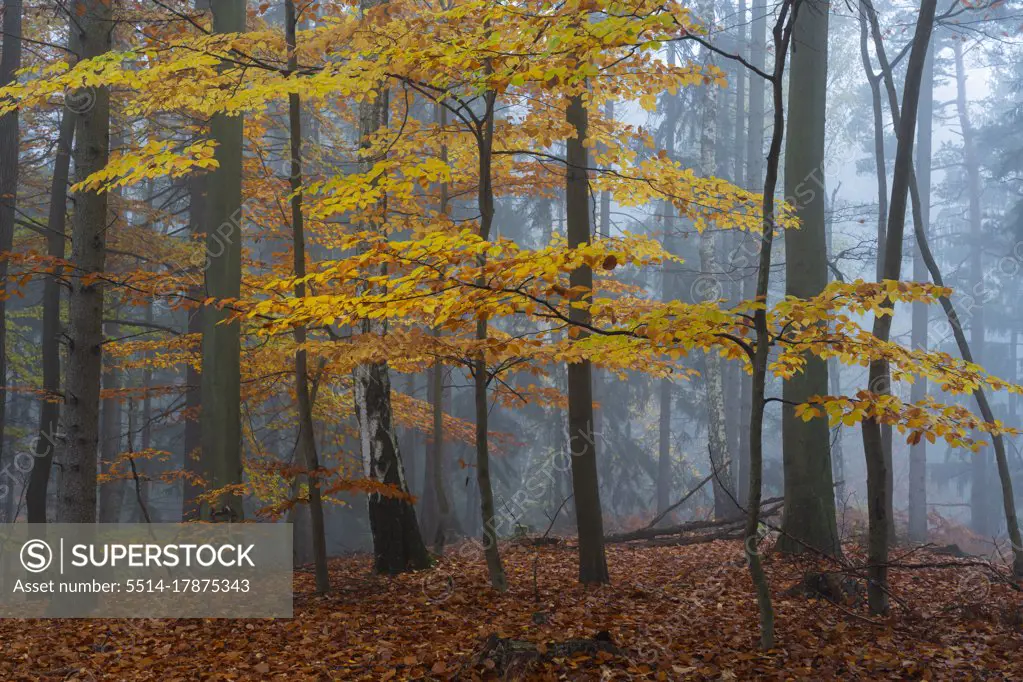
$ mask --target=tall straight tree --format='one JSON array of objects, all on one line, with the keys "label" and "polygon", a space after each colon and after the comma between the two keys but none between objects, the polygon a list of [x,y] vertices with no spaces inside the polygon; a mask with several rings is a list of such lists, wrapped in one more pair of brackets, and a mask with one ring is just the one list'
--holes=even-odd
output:
[{"label": "tall straight tree", "polygon": [[[916,168],[917,187],[920,200],[921,230],[926,234],[929,228],[931,218],[930,214],[932,149],[934,104],[934,71],[935,41],[932,41],[927,54],[921,86],[919,118],[917,134],[918,142]],[[921,439],[910,446],[909,461],[909,492],[908,497],[909,539],[914,542],[926,542],[928,533],[927,508],[927,439]],[[912,321],[911,344],[914,349],[926,349],[928,344],[928,305],[915,302],[912,307]],[[913,280],[919,282],[928,281],[928,274],[919,240],[917,240],[913,263]],[[920,377],[911,387],[911,401],[917,403],[927,396],[927,380]]]},{"label": "tall straight tree", "polygon": [[[60,413],[59,403],[55,400],[60,393],[61,379],[61,320],[60,316],[61,298],[61,271],[57,270],[45,279],[43,295],[42,337],[40,347],[42,371],[42,385],[45,395],[40,407],[39,431],[34,450],[35,464],[29,476],[27,500],[28,523],[45,523],[47,519],[47,508],[48,487],[54,454],[59,443],[57,436]],[[71,149],[76,125],[76,113],[66,106],[61,112],[60,125],[53,168],[47,226],[47,255],[53,258],[64,259],[65,253],[68,182],[70,174]]]},{"label": "tall straight tree", "polygon": [[[303,325],[295,328],[296,353],[295,358],[296,391],[298,407],[298,435],[296,451],[302,458],[307,471],[306,475],[317,593],[326,593],[330,588],[327,559],[324,518],[319,479],[319,464],[314,431],[313,408],[309,387],[307,353],[303,347],[308,333]],[[302,111],[299,94],[291,93],[289,99],[291,213],[293,237],[294,274],[300,280],[306,276],[304,222],[302,188],[303,169],[302,160]],[[298,15],[294,0],[285,0],[285,16],[289,71],[297,71],[297,37]],[[306,295],[306,286],[300,283],[295,286],[295,297],[301,299]]]},{"label": "tall straight tree", "polygon": [[[976,137],[971,118],[966,88],[967,74],[961,40],[952,40],[955,65],[956,91],[956,106],[963,142],[963,161],[967,181],[970,254],[970,345],[975,361],[979,363],[985,361],[985,291],[983,265],[983,221],[981,200],[982,184]],[[972,456],[971,465],[970,526],[976,532],[986,536],[992,532],[989,471],[990,467],[990,448],[985,447]]]},{"label": "tall straight tree", "polygon": [[[747,190],[762,191],[765,172],[766,83],[764,78],[754,74],[750,77],[747,147],[746,155],[747,161],[746,184]],[[751,5],[750,40],[750,64],[763,71],[766,63],[767,17],[768,12],[765,0],[752,0]],[[740,431],[739,447],[736,466],[737,493],[740,504],[745,507],[748,502],[750,463],[750,433],[744,426]],[[742,253],[737,262],[738,266],[743,268],[742,295],[743,300],[751,300],[755,297],[757,283],[756,270],[757,264],[755,243],[751,237],[743,242]],[[752,380],[744,371],[740,376],[740,425],[749,424],[752,398]]]},{"label": "tall straight tree", "polygon": [[[579,580],[583,583],[608,583],[609,577],[604,546],[602,510],[600,500],[593,422],[592,378],[590,361],[568,364],[568,419],[573,491],[579,540]],[[573,248],[590,243],[591,234],[589,202],[587,136],[588,118],[583,96],[575,93],[569,100],[566,115],[572,133],[566,142],[566,222],[568,245]],[[592,292],[593,285],[592,270],[587,266],[581,266],[570,274],[570,285]],[[576,324],[589,325],[589,312],[573,308],[570,314]]]},{"label": "tall straight tree", "polygon": [[[102,364],[104,292],[100,274],[105,269],[108,202],[106,192],[84,189],[75,195],[71,259],[75,269],[70,279],[67,340],[68,356],[65,390],[65,418],[67,442],[58,501],[58,521],[70,523],[94,523],[97,518],[97,450],[99,442],[99,411]],[[109,156],[109,93],[105,87],[71,92],[75,108],[79,110],[74,147],[75,180],[80,182],[106,166]],[[112,3],[107,0],[77,0],[72,6],[71,30],[76,32],[80,59],[98,57],[111,49],[113,24]]]},{"label": "tall straight tree", "polygon": [[[368,478],[391,486],[406,494],[408,489],[400,452],[392,421],[391,389],[388,364],[381,362],[369,362],[357,367],[354,374],[355,409],[360,431],[363,463]],[[369,516],[375,556],[375,571],[393,574],[429,567],[429,557],[422,539],[414,507],[405,497],[387,496],[374,492],[369,495]],[[360,102],[358,111],[360,143],[365,150],[370,147],[374,133],[387,124],[389,103],[388,90],[382,86],[377,88],[373,96]],[[386,0],[362,0],[360,7],[366,21],[373,20],[365,16],[378,6],[386,4]],[[383,221],[387,203],[383,202],[370,209],[373,219]],[[372,326],[367,319],[362,327],[365,333],[372,331]]]},{"label": "tall straight tree", "polygon": [[[208,485],[216,490],[242,482],[240,402],[240,326],[238,322],[225,323],[226,312],[213,304],[203,308],[203,321],[200,426],[201,430],[203,471]],[[210,125],[211,137],[217,144],[214,157],[219,165],[208,175],[208,196],[217,200],[206,200],[206,264],[205,277],[206,297],[220,300],[240,297],[242,236],[242,189],[243,117],[218,113],[213,115]],[[214,33],[243,33],[246,28],[246,4],[244,0],[217,0],[212,6]],[[202,504],[203,519],[226,518],[240,521],[244,516],[242,498],[235,490]]]},{"label": "tall straight tree", "polygon": [[[785,161],[785,194],[794,204],[802,227],[786,232],[786,294],[805,299],[819,294],[828,284],[825,212],[824,165],[829,12],[830,4],[821,0],[805,0],[798,6],[791,41],[790,87],[788,93],[788,116]],[[826,361],[807,353],[807,362],[802,372],[785,381],[783,391],[783,457],[785,488],[783,534],[777,546],[783,551],[797,553],[809,548],[836,555],[841,551],[837,529],[828,423],[821,418],[805,422],[796,416],[792,406],[806,401],[810,396],[828,394],[828,375]]]},{"label": "tall straight tree", "polygon": [[[716,353],[706,353],[705,389],[708,414],[708,444],[713,481],[715,517],[720,519],[735,515],[734,488],[731,482],[731,466],[726,424],[722,358]],[[717,100],[716,85],[710,84],[704,88],[700,144],[700,171],[706,177],[717,176]],[[716,257],[716,238],[713,232],[707,231],[700,235],[699,249],[701,266],[704,276],[717,277],[721,270]],[[715,5],[713,0],[703,0],[699,7],[700,20],[709,27],[713,25],[715,18]],[[712,66],[711,51],[707,50],[705,56],[705,66]],[[721,296],[721,291],[714,296]]]},{"label": "tall straight tree", "polygon": [[[16,109],[0,117],[0,254],[12,251],[19,175],[19,154],[20,140],[19,115]],[[21,65],[22,0],[3,0],[3,42],[0,57],[0,88],[13,82]],[[4,442],[6,422],[7,382],[6,319],[6,296],[0,296],[0,453],[5,452]],[[0,287],[6,280],[8,265],[6,258],[0,257]]]},{"label": "tall straight tree", "polygon": [[[665,512],[671,503],[671,493],[673,477],[673,469],[671,459],[671,416],[673,381],[670,377],[662,377],[659,382],[658,455],[658,465],[656,489],[658,514]],[[674,159],[676,154],[676,140],[681,108],[679,95],[668,92],[664,96],[663,145],[668,157]],[[679,238],[676,232],[675,207],[670,201],[662,201],[661,206],[664,229],[663,245],[665,250],[676,255],[680,252]],[[683,294],[678,263],[668,262],[662,267],[662,301],[677,300]],[[667,48],[667,62],[674,68],[676,61],[676,46],[670,43]]]}]

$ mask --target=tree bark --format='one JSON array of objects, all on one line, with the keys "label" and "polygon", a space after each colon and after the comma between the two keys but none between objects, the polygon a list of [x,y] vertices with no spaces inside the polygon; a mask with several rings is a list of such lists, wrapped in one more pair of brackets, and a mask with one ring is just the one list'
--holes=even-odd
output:
[{"label": "tree bark", "polygon": [[[107,193],[83,189],[75,198],[71,260],[75,267],[71,280],[69,300],[68,351],[65,396],[66,448],[59,495],[58,520],[67,523],[95,523],[97,516],[97,453],[99,442],[99,401],[102,367],[104,286],[101,279],[106,260],[106,234],[109,220]],[[106,166],[109,155],[109,94],[106,88],[95,88],[88,92],[80,91],[72,95],[77,104],[92,105],[79,107],[74,152],[75,181],[81,181]],[[70,31],[76,32],[80,58],[93,58],[111,50],[112,4],[103,0],[76,0],[73,6],[76,17]]]},{"label": "tree bark", "polygon": [[[785,194],[794,204],[802,227],[786,232],[786,295],[805,299],[816,296],[827,286],[828,278],[825,224],[824,162],[829,12],[830,5],[820,0],[803,0],[794,19],[791,49],[790,82],[799,86],[789,88],[787,141],[785,157]],[[804,370],[784,382],[782,419],[785,498],[782,535],[777,546],[780,551],[799,554],[809,548],[831,555],[841,554],[835,511],[829,428],[825,419],[815,419],[805,422],[796,416],[793,406],[806,402],[811,396],[828,394],[827,362],[807,352]]]},{"label": "tree bark", "polygon": [[[243,479],[240,410],[240,326],[238,322],[222,323],[227,316],[225,311],[213,305],[204,307],[201,385],[201,411],[200,420],[203,468],[207,485],[216,490],[241,484]],[[211,136],[218,144],[213,156],[220,165],[208,175],[208,196],[217,198],[206,202],[206,237],[207,262],[205,274],[206,297],[221,300],[240,297],[243,205],[242,200],[242,163],[244,124],[243,117],[216,113],[211,119]],[[246,6],[244,0],[218,0],[212,7],[214,33],[239,33],[246,31]],[[204,501],[201,512],[203,519],[226,518],[238,521],[244,518],[243,499],[237,491],[219,495],[215,502]]]},{"label": "tree bark", "polygon": [[[602,511],[600,502],[595,440],[593,436],[593,414],[591,366],[588,360],[568,365],[568,419],[573,491],[579,540],[579,580],[583,583],[609,583],[609,578],[604,546]],[[588,155],[586,147],[588,120],[582,96],[577,94],[571,97],[568,103],[566,119],[574,135],[567,140],[566,216],[568,244],[571,248],[589,244],[591,235],[589,218]],[[593,292],[592,270],[584,265],[570,274],[570,285]],[[590,318],[588,311],[573,308],[570,313],[574,322],[581,325],[589,324]]]}]

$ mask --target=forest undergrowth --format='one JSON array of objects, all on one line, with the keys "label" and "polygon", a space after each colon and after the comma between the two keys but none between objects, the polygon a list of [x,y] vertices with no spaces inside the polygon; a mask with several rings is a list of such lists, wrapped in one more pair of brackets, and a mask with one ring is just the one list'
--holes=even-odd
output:
[{"label": "forest undergrowth", "polygon": [[[490,590],[483,555],[469,544],[451,547],[432,570],[389,578],[372,575],[370,556],[358,555],[331,560],[332,593],[316,597],[312,571],[296,571],[293,620],[0,620],[0,678],[7,680],[392,680],[572,680],[921,679],[932,680],[1023,679],[1023,591],[1006,579],[1006,567],[988,557],[957,556],[957,544],[896,548],[892,553],[890,616],[881,620],[868,615],[863,584],[854,567],[866,560],[855,541],[844,545],[846,566],[831,560],[773,554],[769,538],[762,547],[780,624],[775,650],[757,651],[757,612],[740,541],[720,541],[683,546],[615,545],[607,548],[612,585],[588,588],[577,584],[575,543],[570,539],[538,546],[523,540],[502,547],[510,588],[504,595]],[[955,535],[946,528],[942,540]]]}]

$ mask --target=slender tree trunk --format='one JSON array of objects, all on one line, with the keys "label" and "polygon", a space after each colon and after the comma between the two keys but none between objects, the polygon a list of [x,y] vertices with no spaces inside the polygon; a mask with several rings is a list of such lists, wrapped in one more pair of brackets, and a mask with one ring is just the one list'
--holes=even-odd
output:
[{"label": "slender tree trunk", "polygon": [[[934,102],[934,61],[935,47],[932,42],[928,50],[921,87],[921,98],[917,136],[918,142],[916,169],[917,188],[920,200],[921,230],[927,233],[930,223],[931,167]],[[910,446],[909,463],[908,533],[911,542],[926,542],[928,535],[927,484],[927,440],[922,439]],[[914,349],[926,350],[928,345],[929,305],[918,302],[912,305],[912,321],[911,344]],[[913,280],[919,282],[928,281],[928,274],[918,239],[913,264]],[[911,401],[917,403],[927,396],[927,380],[921,377],[911,386]]]},{"label": "slender tree trunk", "polygon": [[[507,582],[500,558],[496,528],[496,514],[490,472],[488,431],[489,405],[487,394],[490,378],[484,349],[480,350],[476,358],[473,371],[474,375],[477,471],[482,517],[484,550],[492,587],[501,592],[507,590]],[[489,92],[484,95],[485,108],[483,125],[478,137],[479,171],[478,203],[480,214],[480,237],[489,241],[494,215],[494,198],[492,180],[492,150],[496,93]],[[482,316],[477,322],[477,341],[484,343],[488,336],[488,320]],[[481,278],[477,283],[485,286],[485,281]],[[485,264],[481,257],[480,265]]]},{"label": "slender tree trunk", "polygon": [[[60,304],[62,269],[57,268],[44,282],[41,351],[42,385],[47,397],[41,402],[39,434],[34,446],[35,464],[30,474],[27,498],[28,523],[47,523],[47,498],[53,458],[59,444],[58,433],[60,418],[60,406],[56,399],[59,395],[61,386],[61,348],[60,339],[62,332]],[[64,259],[65,255],[68,180],[70,176],[71,151],[76,124],[76,114],[66,107],[62,110],[52,177],[47,229],[47,255],[52,258]]]},{"label": "slender tree trunk", "polygon": [[[297,450],[303,460],[306,470],[315,572],[316,590],[321,594],[328,592],[330,587],[327,559],[324,517],[319,478],[319,464],[315,438],[313,411],[308,380],[307,351],[303,348],[307,335],[304,325],[295,329],[296,352],[295,358],[296,393],[298,406],[298,437]],[[289,97],[290,159],[291,211],[295,276],[300,279],[306,276],[304,223],[302,189],[303,176],[302,153],[302,122],[300,97],[292,93]],[[285,0],[286,30],[288,50],[288,68],[292,71],[297,70],[297,15],[294,0]],[[306,296],[306,286],[300,283],[295,285],[295,297],[300,300]]]},{"label": "slender tree trunk", "polygon": [[[432,432],[426,448],[424,487],[421,507],[424,531],[433,548],[435,554],[442,554],[444,546],[450,535],[457,533],[458,517],[454,513],[447,490],[444,469],[444,385],[444,365],[438,357],[428,374],[428,394],[432,410]],[[440,215],[448,215],[449,191],[448,182],[441,182],[438,187],[439,197],[438,211]],[[447,127],[447,109],[440,102],[435,107],[435,120],[441,128]],[[440,151],[441,162],[448,163],[448,150],[443,144]],[[432,330],[434,338],[439,338],[442,332],[438,326]]]},{"label": "slender tree trunk", "polygon": [[[983,240],[981,194],[981,180],[976,137],[970,117],[966,87],[967,77],[961,41],[953,40],[957,92],[956,108],[963,139],[963,157],[967,178],[969,200],[968,209],[970,236],[970,290],[967,296],[970,303],[970,348],[977,362],[982,364],[985,359],[985,306],[987,294],[983,276]],[[984,536],[989,536],[993,530],[989,501],[989,487],[990,451],[986,447],[973,454],[971,462],[970,526],[973,531]]]},{"label": "slender tree trunk", "polygon": [[[368,503],[375,558],[375,570],[379,573],[395,574],[412,570],[426,569],[429,565],[429,556],[422,539],[414,507],[407,498],[408,487],[392,419],[391,388],[387,363],[369,363],[358,366],[354,373],[355,408],[360,432],[363,462],[367,479],[393,486],[400,496],[388,496],[371,492]],[[381,84],[373,100],[365,99],[359,105],[359,130],[361,147],[368,148],[373,134],[388,123],[389,91]],[[360,9],[364,14],[383,4],[387,0],[361,0]],[[386,213],[386,199],[370,211]],[[373,329],[368,320],[363,325],[363,333],[371,333]],[[384,215],[375,218],[382,221]]]},{"label": "slender tree trunk", "polygon": [[[836,503],[845,504],[845,464],[843,448],[843,430],[840,426],[835,432],[831,450],[833,478],[835,482],[835,493]],[[832,197],[825,223],[828,257],[832,257],[834,253],[833,244],[833,231],[838,187],[832,191]],[[841,366],[836,357],[827,361],[830,391],[831,395],[839,396],[843,395],[841,384]]]},{"label": "slender tree trunk", "polygon": [[[201,385],[201,408],[202,460],[207,485],[216,490],[241,484],[243,479],[242,460],[242,436],[240,416],[240,326],[238,322],[222,323],[227,313],[213,305],[204,307]],[[244,123],[243,116],[212,115],[211,136],[218,143],[214,157],[220,165],[208,175],[208,196],[217,198],[206,202],[207,263],[205,275],[206,296],[219,300],[240,297],[243,205],[242,200],[242,163]],[[214,33],[239,33],[246,31],[246,6],[244,0],[218,0],[212,7]],[[231,491],[219,496],[215,503],[203,502],[202,515],[205,520],[222,519],[242,520],[244,516],[242,496],[237,492]]]},{"label": "slender tree trunk", "polygon": [[[101,404],[100,441],[101,469],[106,473],[112,473],[117,457],[122,451],[122,406],[120,398],[115,396],[103,399]],[[125,494],[125,479],[119,479],[103,483],[99,489],[99,521],[103,523],[118,523]],[[102,377],[103,387],[106,391],[116,391],[122,387],[122,371],[113,365],[104,368]],[[106,338],[114,339],[120,337],[120,327],[115,324],[107,324],[105,330]],[[116,313],[120,307],[116,305],[110,305],[109,309]]]},{"label": "slender tree trunk", "polygon": [[[726,425],[722,358],[716,352],[705,353],[705,386],[708,420],[708,445],[711,469],[714,474],[713,482],[715,518],[728,518],[735,515],[734,493],[731,482],[731,460]],[[701,173],[706,177],[714,177],[717,173],[717,93],[715,84],[704,87],[704,97],[701,123],[700,156]],[[720,282],[721,270],[716,257],[716,239],[713,232],[707,231],[700,235],[699,252],[703,276],[713,278],[714,284],[710,290],[713,297],[723,297],[723,287]],[[714,24],[715,10],[713,0],[704,0],[700,6],[700,18],[707,25]],[[705,57],[705,66],[713,65],[709,49]]]},{"label": "slender tree trunk", "polygon": [[[201,373],[192,363],[188,363],[186,370],[185,408],[187,416],[184,426],[183,443],[183,468],[188,476],[183,480],[181,519],[186,522],[200,519],[201,505],[198,498],[202,494],[204,486],[195,481],[203,477],[201,412],[202,413]],[[188,179],[189,199],[189,233],[194,237],[202,233],[204,229],[204,217],[207,213],[206,198],[208,175],[194,175]],[[186,332],[191,335],[202,337],[204,313],[202,309],[187,309]],[[186,293],[192,301],[199,301],[204,298],[202,287],[192,285]]]},{"label": "slender tree trunk", "polygon": [[[748,165],[745,186],[752,190],[762,190],[765,174],[765,153],[764,149],[766,118],[765,91],[765,80],[755,75],[750,78],[747,148],[746,156]],[[767,9],[764,0],[751,0],[750,45],[750,63],[763,70],[766,64]],[[742,295],[743,300],[753,300],[756,294],[758,258],[758,247],[751,238],[742,242],[742,252],[737,258],[737,267],[743,268]],[[739,501],[744,507],[749,505],[748,492],[750,488],[750,431],[741,427],[737,476]],[[750,424],[752,399],[752,378],[743,372],[740,387],[740,425]]]},{"label": "slender tree trunk", "polygon": [[[759,517],[762,493],[763,443],[763,424],[766,401],[766,377],[771,343],[765,308],[754,312],[754,328],[756,339],[752,360],[752,382],[750,417],[750,463],[747,520],[744,535],[745,551],[758,602],[762,649],[771,649],[774,645],[774,614],[767,577],[763,569],[758,546]],[[766,163],[762,208],[763,220],[755,294],[756,300],[766,302],[769,293],[770,273],[775,225],[774,196],[777,189],[778,173],[785,130],[785,119],[783,82],[788,48],[792,33],[792,24],[798,17],[801,0],[783,0],[773,31],[775,56],[771,82],[774,111],[773,116],[774,125]]]},{"label": "slender tree trunk", "polygon": [[[19,114],[16,109],[0,117],[0,287],[6,287],[9,265],[4,253],[12,252],[18,190],[20,137]],[[0,55],[0,87],[7,86],[15,80],[17,70],[21,68],[22,0],[4,0],[2,55]],[[4,464],[7,388],[6,298],[0,295],[0,467]]]},{"label": "slender tree trunk", "polygon": [[[568,365],[569,447],[571,458],[573,493],[576,511],[579,542],[579,580],[583,583],[609,583],[609,578],[604,548],[602,511],[600,502],[595,440],[593,436],[593,415],[591,367],[588,360]],[[569,99],[566,116],[573,135],[567,141],[566,214],[568,245],[573,248],[590,243],[591,234],[589,218],[588,175],[588,153],[585,145],[588,123],[586,109],[581,95],[574,95]],[[583,266],[573,271],[570,276],[571,287],[582,287],[591,292],[593,285],[591,268]],[[588,324],[590,320],[588,311],[572,309],[571,316],[577,324]]]},{"label": "slender tree trunk", "polygon": [[[884,257],[884,279],[900,280],[901,272],[904,226],[912,176],[914,140],[923,70],[934,21],[937,0],[923,0],[908,64],[903,97],[903,107],[897,131],[898,144],[893,179]],[[866,420],[861,424],[867,470],[869,531],[868,550],[868,600],[872,612],[877,614],[887,612],[887,562],[890,524],[888,504],[888,473],[880,425],[876,420]],[[889,392],[890,376],[888,363],[883,360],[874,360],[869,365],[869,387],[875,392],[883,394]],[[892,315],[875,316],[872,334],[882,341],[888,341],[890,334]]]},{"label": "slender tree trunk", "polygon": [[[673,481],[673,469],[671,457],[671,419],[673,380],[667,376],[658,381],[659,410],[658,415],[658,466],[656,488],[657,514],[663,513],[670,506]],[[670,159],[674,159],[676,155],[676,137],[680,114],[679,100],[677,96],[666,93],[664,127],[665,135],[665,151]],[[680,247],[676,233],[675,210],[671,201],[662,201],[661,208],[664,228],[663,245],[667,252],[678,255]],[[677,263],[668,262],[662,268],[662,301],[666,302],[678,299],[682,296],[682,286]],[[676,47],[669,44],[667,51],[668,64],[673,67],[676,63]]]},{"label": "slender tree trunk", "polygon": [[883,278],[884,264],[884,249],[888,207],[887,169],[884,136],[883,105],[880,85],[882,74],[876,74],[873,69],[868,47],[870,32],[867,19],[869,8],[865,2],[861,2],[859,9],[860,41],[860,55],[864,70],[870,87],[873,119],[874,162],[877,186],[878,210],[876,231],[878,248],[876,262],[876,277],[879,281]]},{"label": "slender tree trunk", "polygon": [[[816,296],[827,286],[828,278],[825,225],[824,161],[829,12],[830,5],[820,0],[802,0],[793,27],[790,82],[799,86],[789,88],[788,136],[785,157],[785,195],[794,198],[796,212],[802,223],[800,229],[786,232],[786,295],[805,299]],[[802,404],[812,396],[828,394],[827,362],[807,352],[804,370],[785,381],[783,391],[783,456],[785,487],[783,534],[776,545],[781,552],[800,553],[809,548],[836,556],[842,551],[836,525],[829,428],[825,419],[805,421],[795,416],[794,405]]]},{"label": "slender tree trunk", "polygon": [[[71,280],[69,301],[68,358],[65,394],[66,448],[59,495],[58,520],[69,523],[95,523],[97,516],[97,453],[99,441],[99,397],[101,384],[103,333],[103,283],[99,277],[105,268],[107,225],[108,227],[107,193],[83,190],[75,198],[71,260],[75,267]],[[91,104],[78,113],[74,153],[75,179],[80,182],[106,166],[109,154],[109,94],[105,88],[97,88],[87,93],[80,92],[71,94],[75,101],[91,100]],[[95,57],[111,50],[112,5],[104,0],[76,0],[71,30],[76,32],[81,58]]]}]

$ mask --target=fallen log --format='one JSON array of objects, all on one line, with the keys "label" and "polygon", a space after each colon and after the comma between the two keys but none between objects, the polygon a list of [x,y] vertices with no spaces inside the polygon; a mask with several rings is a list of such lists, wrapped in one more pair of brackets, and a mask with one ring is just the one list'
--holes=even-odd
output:
[{"label": "fallen log", "polygon": [[[645,528],[624,533],[619,533],[606,536],[604,540],[606,544],[629,542],[637,540],[651,540],[658,537],[679,535],[696,531],[740,525],[746,522],[746,515],[742,514],[727,519],[715,520],[700,520],[674,526],[658,528]],[[782,506],[783,498],[773,498],[763,502],[760,514],[760,518],[768,518],[778,513]]]},{"label": "fallen log", "polygon": [[540,664],[551,661],[556,658],[567,658],[577,655],[596,656],[602,652],[609,657],[622,654],[620,650],[616,647],[607,631],[601,631],[592,639],[571,639],[564,641],[553,641],[537,644],[527,641],[500,637],[495,634],[490,635],[473,657],[474,665],[496,674],[503,679],[522,679],[530,673]]}]

